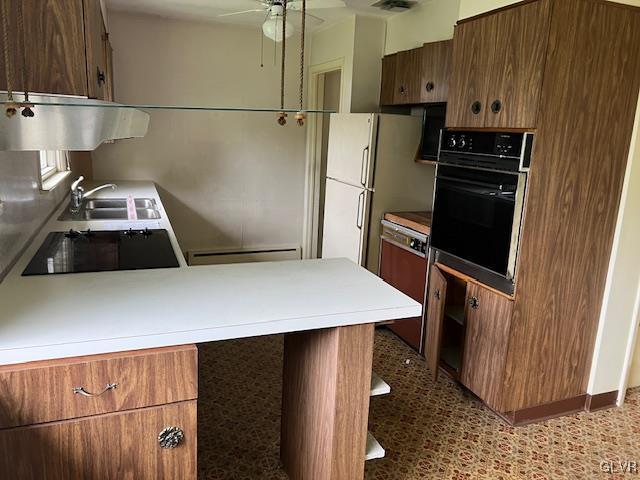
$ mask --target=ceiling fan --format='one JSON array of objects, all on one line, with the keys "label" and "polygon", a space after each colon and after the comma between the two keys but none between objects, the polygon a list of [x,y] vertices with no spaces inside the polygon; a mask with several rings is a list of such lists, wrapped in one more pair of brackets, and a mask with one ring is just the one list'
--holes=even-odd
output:
[{"label": "ceiling fan", "polygon": [[[283,26],[284,0],[255,0],[262,6],[260,8],[228,13],[219,15],[219,17],[226,17],[261,12],[265,12],[267,17],[262,26],[263,32],[265,36],[276,42],[281,42],[283,38],[283,29],[287,38],[293,34],[294,30],[293,25],[287,20],[285,30]],[[308,10],[346,7],[344,0],[307,0],[306,9]],[[298,12],[302,11],[302,0],[288,0],[286,3],[287,12],[291,11]],[[307,12],[306,15],[320,21],[324,21],[323,19]]]}]

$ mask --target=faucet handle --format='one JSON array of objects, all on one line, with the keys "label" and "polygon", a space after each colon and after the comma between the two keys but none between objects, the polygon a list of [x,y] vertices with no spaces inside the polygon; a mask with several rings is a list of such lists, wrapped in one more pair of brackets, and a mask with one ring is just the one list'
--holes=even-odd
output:
[{"label": "faucet handle", "polygon": [[71,190],[72,192],[76,191],[79,187],[80,183],[84,180],[84,177],[83,176],[79,176],[79,178],[73,182],[71,186]]}]

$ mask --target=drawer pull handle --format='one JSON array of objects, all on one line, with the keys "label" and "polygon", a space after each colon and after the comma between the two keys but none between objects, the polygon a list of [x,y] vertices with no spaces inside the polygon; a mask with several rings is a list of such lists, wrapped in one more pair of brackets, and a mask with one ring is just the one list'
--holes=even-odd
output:
[{"label": "drawer pull handle", "polygon": [[73,387],[73,393],[82,395],[86,397],[98,397],[102,395],[108,391],[116,389],[119,385],[116,383],[108,383],[104,389],[104,390],[98,393],[91,393],[84,389],[84,387]]},{"label": "drawer pull handle", "polygon": [[161,448],[168,449],[172,449],[177,447],[182,442],[184,438],[184,434],[183,430],[178,427],[173,426],[171,427],[167,427],[160,432],[158,436],[158,442]]}]

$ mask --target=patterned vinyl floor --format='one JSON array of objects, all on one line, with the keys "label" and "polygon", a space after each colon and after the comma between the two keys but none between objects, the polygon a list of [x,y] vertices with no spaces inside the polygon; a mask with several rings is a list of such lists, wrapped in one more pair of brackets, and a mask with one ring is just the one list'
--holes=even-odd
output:
[{"label": "patterned vinyl floor", "polygon": [[[376,332],[374,370],[392,386],[391,394],[371,400],[369,429],[388,452],[384,459],[367,462],[365,480],[464,479],[551,479],[605,479],[640,478],[640,471],[625,474],[604,472],[608,467],[620,472],[620,463],[637,461],[640,470],[640,389],[632,390],[624,407],[589,414],[582,413],[523,427],[510,427],[442,374],[435,384],[427,377],[423,360],[389,331]],[[200,345],[199,456],[199,479],[204,480],[286,480],[287,476],[280,468],[278,461],[282,355],[282,336],[273,336]]]}]

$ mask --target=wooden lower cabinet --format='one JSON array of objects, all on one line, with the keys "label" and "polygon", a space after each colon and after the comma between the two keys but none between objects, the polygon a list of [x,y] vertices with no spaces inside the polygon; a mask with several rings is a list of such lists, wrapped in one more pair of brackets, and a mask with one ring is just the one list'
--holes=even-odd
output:
[{"label": "wooden lower cabinet", "polygon": [[467,288],[466,321],[464,355],[460,376],[461,383],[483,400],[490,407],[501,412],[503,401],[504,370],[511,323],[511,316],[513,308],[513,301],[491,291],[477,284],[469,284]]},{"label": "wooden lower cabinet", "polygon": [[425,354],[432,377],[436,379],[439,369],[444,369],[495,410],[502,411],[505,397],[504,386],[505,365],[510,334],[513,305],[512,299],[478,283],[472,279],[443,265],[436,264],[431,267],[429,289]]},{"label": "wooden lower cabinet", "polygon": [[[187,401],[163,406],[73,420],[0,431],[0,478],[27,480],[96,480],[197,479],[197,401]],[[166,427],[178,427],[185,435],[175,448],[162,448],[159,444],[158,436]]]}]

